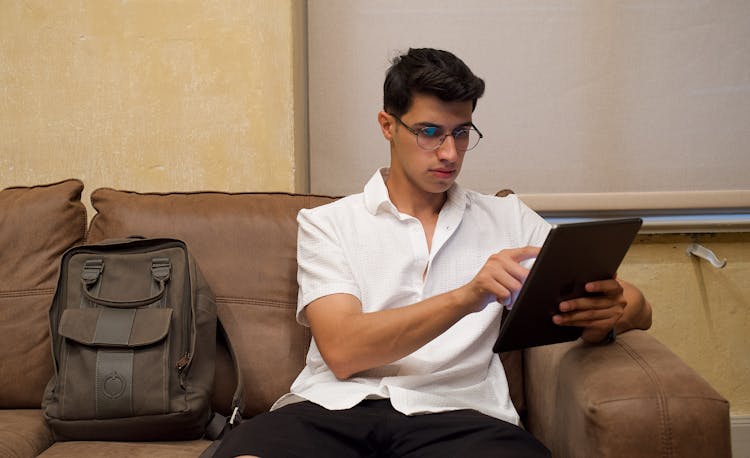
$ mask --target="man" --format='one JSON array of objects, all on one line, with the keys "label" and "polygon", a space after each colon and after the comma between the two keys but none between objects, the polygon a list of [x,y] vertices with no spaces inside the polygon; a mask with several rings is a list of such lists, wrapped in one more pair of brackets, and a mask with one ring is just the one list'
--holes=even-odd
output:
[{"label": "man", "polygon": [[[550,226],[514,196],[499,198],[465,190],[456,184],[466,152],[482,137],[471,116],[485,86],[459,58],[447,52],[431,49],[412,49],[392,62],[384,83],[384,109],[377,115],[382,134],[390,144],[390,167],[377,171],[361,193],[324,206],[300,212],[298,247],[298,320],[312,329],[313,339],[305,367],[288,394],[276,402],[271,411],[244,423],[226,438],[217,456],[250,453],[261,456],[550,456],[546,448],[518,426],[518,416],[511,402],[501,361],[491,350],[499,328],[502,304],[509,304],[528,274],[527,264],[537,255]],[[601,343],[614,328],[617,333],[650,326],[651,307],[635,286],[613,279],[587,284],[587,290],[601,295],[564,302],[553,321],[560,326],[584,326],[583,340]]]}]

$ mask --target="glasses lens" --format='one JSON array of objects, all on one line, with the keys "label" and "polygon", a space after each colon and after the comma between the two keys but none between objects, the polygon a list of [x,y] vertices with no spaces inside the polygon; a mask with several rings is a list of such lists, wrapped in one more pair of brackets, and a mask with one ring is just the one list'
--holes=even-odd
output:
[{"label": "glasses lens", "polygon": [[[418,130],[417,141],[418,145],[424,149],[433,150],[441,146],[444,141],[446,135],[442,129],[435,127],[426,127]],[[453,131],[452,135],[454,139],[456,150],[461,151],[469,150],[475,147],[481,138],[478,132],[472,127]]]},{"label": "glasses lens", "polygon": [[471,128],[467,128],[454,132],[454,136],[456,148],[459,151],[464,151],[469,150],[475,147],[478,143],[480,139],[479,133],[475,129]]},{"label": "glasses lens", "polygon": [[429,126],[431,127],[425,127],[418,130],[417,141],[420,147],[430,150],[438,148],[442,142],[444,136],[444,132],[441,128],[437,127]]}]

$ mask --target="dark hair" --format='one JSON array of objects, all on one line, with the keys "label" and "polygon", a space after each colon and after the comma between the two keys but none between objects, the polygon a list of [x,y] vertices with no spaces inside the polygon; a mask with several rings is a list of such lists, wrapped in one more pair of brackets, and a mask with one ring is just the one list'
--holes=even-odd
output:
[{"label": "dark hair", "polygon": [[446,51],[428,48],[410,49],[407,53],[394,58],[386,74],[384,85],[384,111],[397,116],[401,116],[408,111],[412,103],[412,98],[415,93],[433,95],[444,101],[450,102],[457,101],[472,101],[472,110],[476,107],[477,101],[484,93],[484,81],[472,73],[466,64],[452,53]]}]

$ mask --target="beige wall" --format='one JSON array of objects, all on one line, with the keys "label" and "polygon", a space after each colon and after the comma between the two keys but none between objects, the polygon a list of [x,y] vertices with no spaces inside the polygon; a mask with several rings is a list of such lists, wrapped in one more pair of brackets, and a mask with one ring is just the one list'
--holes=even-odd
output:
[{"label": "beige wall", "polygon": [[[376,113],[382,103],[382,80],[391,58],[411,47],[431,46],[455,52],[486,82],[486,91],[472,118],[485,137],[468,156],[462,169],[461,182],[481,192],[494,193],[499,185],[526,194],[750,190],[750,155],[746,146],[750,143],[750,0],[669,1],[599,0],[461,0],[459,9],[455,0],[309,1],[310,105],[311,190],[336,195],[358,192],[374,170],[387,162],[387,145],[375,125]],[[335,48],[339,65],[330,65],[331,50]]]},{"label": "beige wall", "polygon": [[0,187],[50,182],[70,177],[82,178],[86,186],[85,199],[93,189],[103,186],[144,191],[193,190],[257,191],[305,191],[307,187],[306,57],[305,48],[305,2],[292,0],[211,0],[155,1],[73,0],[62,2],[8,0],[0,4]]},{"label": "beige wall", "polygon": [[[750,233],[666,235],[643,235],[631,248],[620,270],[620,276],[639,285],[653,304],[654,312],[651,333],[680,356],[730,401],[731,415],[738,416],[750,414],[750,275]],[[694,241],[710,249],[720,258],[727,258],[725,268],[717,269],[704,260],[686,254],[687,246]]]}]

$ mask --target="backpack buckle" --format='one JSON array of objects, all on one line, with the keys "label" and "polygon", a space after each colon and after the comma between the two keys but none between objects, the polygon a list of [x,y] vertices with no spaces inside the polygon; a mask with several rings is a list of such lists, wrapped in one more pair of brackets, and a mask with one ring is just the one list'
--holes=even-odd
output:
[{"label": "backpack buckle", "polygon": [[166,281],[170,278],[171,268],[171,263],[169,258],[153,258],[152,263],[151,270],[153,278],[160,282]]},{"label": "backpack buckle", "polygon": [[89,286],[97,282],[98,279],[104,269],[104,264],[102,259],[90,259],[85,261],[82,269],[81,276],[82,279],[87,286]]},{"label": "backpack buckle", "polygon": [[242,419],[242,417],[239,411],[239,407],[235,406],[231,415],[228,421],[229,424],[233,426],[236,424],[234,423],[239,423]]}]

